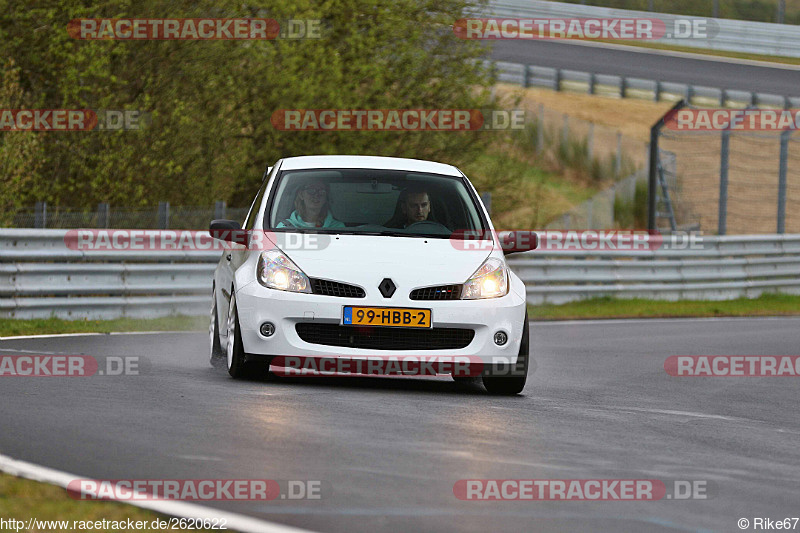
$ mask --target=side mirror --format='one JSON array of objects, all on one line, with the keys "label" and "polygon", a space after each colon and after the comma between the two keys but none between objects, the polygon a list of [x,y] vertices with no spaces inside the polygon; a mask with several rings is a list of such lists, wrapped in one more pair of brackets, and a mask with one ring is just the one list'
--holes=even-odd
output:
[{"label": "side mirror", "polygon": [[502,231],[497,233],[497,237],[505,255],[531,251],[537,249],[539,244],[539,238],[537,233],[533,231],[521,231]]},{"label": "side mirror", "polygon": [[224,219],[219,219],[211,221],[209,228],[209,232],[212,237],[221,240],[243,245],[248,245],[247,232],[241,228],[240,224],[237,221]]}]

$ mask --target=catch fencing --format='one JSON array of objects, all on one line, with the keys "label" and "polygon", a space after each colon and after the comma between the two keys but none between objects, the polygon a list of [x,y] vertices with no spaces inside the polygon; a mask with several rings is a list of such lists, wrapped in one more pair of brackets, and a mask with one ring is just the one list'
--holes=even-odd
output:
[{"label": "catch fencing", "polygon": [[[70,319],[105,319],[122,317],[153,318],[172,315],[200,316],[209,313],[212,275],[222,252],[177,250],[168,252],[84,251],[69,249],[65,244],[66,230],[1,229],[0,234],[0,318],[43,318],[53,316]],[[560,303],[601,296],[679,300],[705,299],[720,300],[745,296],[754,297],[764,292],[800,293],[800,235],[758,235],[751,236],[704,237],[700,249],[665,247],[651,251],[591,251],[541,250],[510,256],[509,265],[525,282],[529,304]]]}]

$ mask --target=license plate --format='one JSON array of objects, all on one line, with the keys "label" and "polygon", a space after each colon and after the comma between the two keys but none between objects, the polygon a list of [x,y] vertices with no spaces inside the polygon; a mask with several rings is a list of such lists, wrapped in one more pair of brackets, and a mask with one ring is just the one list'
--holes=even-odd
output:
[{"label": "license plate", "polygon": [[343,309],[343,324],[357,326],[361,325],[374,326],[403,327],[430,328],[432,320],[432,311],[428,309],[394,308],[345,306]]}]

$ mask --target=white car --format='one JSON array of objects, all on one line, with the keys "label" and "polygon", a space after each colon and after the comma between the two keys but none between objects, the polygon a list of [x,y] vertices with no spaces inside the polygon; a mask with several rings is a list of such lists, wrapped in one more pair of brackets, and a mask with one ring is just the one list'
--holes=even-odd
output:
[{"label": "white car", "polygon": [[224,365],[235,379],[268,368],[274,356],[356,358],[385,354],[419,357],[462,356],[483,363],[481,378],[489,393],[516,394],[524,390],[528,369],[529,343],[525,285],[509,268],[487,212],[472,184],[461,171],[450,165],[420,160],[366,156],[306,156],[282,159],[268,168],[242,229],[236,221],[216,220],[211,223],[211,235],[231,242],[215,270],[210,328],[211,364]]}]

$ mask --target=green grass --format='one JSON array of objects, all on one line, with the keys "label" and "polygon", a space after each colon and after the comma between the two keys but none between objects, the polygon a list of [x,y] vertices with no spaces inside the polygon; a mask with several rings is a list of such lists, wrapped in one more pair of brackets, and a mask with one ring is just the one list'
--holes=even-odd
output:
[{"label": "green grass", "polygon": [[674,302],[637,299],[616,299],[608,297],[591,299],[559,305],[546,304],[529,307],[529,317],[534,320],[617,318],[696,317],[800,315],[800,296],[776,294],[765,294],[758,298],[752,299],[744,298],[722,301],[680,301]]},{"label": "green grass", "polygon": [[0,337],[5,336],[68,333],[85,333],[92,332],[105,333],[123,331],[180,331],[195,330],[202,331],[208,327],[207,317],[170,316],[157,319],[141,319],[123,318],[111,320],[65,320],[56,318],[38,319],[0,319]]},{"label": "green grass", "polygon": [[[65,520],[69,522],[69,528],[41,529],[35,528],[28,530],[23,527],[23,531],[78,531],[80,528],[73,528],[74,521],[125,521],[129,520],[147,522],[148,527],[137,531],[163,531],[163,529],[149,528],[154,520],[167,521],[170,517],[121,503],[102,501],[80,501],[70,498],[65,489],[52,485],[19,478],[6,474],[0,473],[0,517],[6,520],[13,519],[26,522],[32,517],[39,520],[60,521]],[[93,530],[105,531],[106,529],[93,528]],[[199,531],[210,531],[203,529]]]}]

